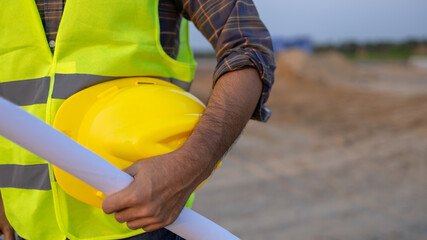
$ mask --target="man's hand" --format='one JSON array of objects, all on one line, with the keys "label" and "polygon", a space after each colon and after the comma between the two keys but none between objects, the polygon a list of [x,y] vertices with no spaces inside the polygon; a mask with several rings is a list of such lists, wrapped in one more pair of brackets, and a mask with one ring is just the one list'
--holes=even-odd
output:
[{"label": "man's hand", "polygon": [[166,226],[174,222],[183,208],[187,200],[196,187],[210,175],[217,163],[239,135],[254,111],[260,96],[262,85],[258,71],[250,68],[238,71],[230,72],[222,76],[216,84],[211,96],[207,107],[201,119],[191,135],[181,148],[171,153],[139,161],[126,170],[135,180],[124,190],[106,197],[103,203],[103,211],[108,214],[114,213],[117,220],[121,223],[126,222],[130,229],[142,228],[146,231],[153,231]]},{"label": "man's hand", "polygon": [[0,194],[0,236],[3,235],[4,235],[4,240],[15,240],[14,230],[8,221],[5,215],[3,203],[1,195],[1,192]]},{"label": "man's hand", "polygon": [[134,177],[134,181],[125,189],[106,198],[103,203],[103,209],[106,214],[115,213],[115,217],[119,223],[127,222],[127,226],[131,229],[137,229],[142,228],[146,231],[153,231],[166,226],[174,222],[185,205],[187,200],[198,185],[205,177],[201,173],[202,168],[201,163],[194,162],[181,151],[176,151],[168,154],[138,161],[130,167],[124,171]]}]

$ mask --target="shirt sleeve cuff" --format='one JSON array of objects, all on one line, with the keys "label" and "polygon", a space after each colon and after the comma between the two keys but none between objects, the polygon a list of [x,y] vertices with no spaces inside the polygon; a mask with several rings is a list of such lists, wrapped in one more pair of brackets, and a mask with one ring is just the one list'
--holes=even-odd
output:
[{"label": "shirt sleeve cuff", "polygon": [[258,121],[267,122],[271,115],[271,111],[268,107],[264,106],[268,99],[274,79],[274,71],[276,67],[274,60],[266,58],[266,55],[257,50],[253,49],[238,49],[233,51],[225,57],[220,60],[217,65],[214,74],[214,84],[216,84],[217,80],[223,75],[228,72],[250,68],[255,68],[258,72],[263,84],[262,93],[259,100],[256,108],[253,114],[251,119],[258,120]]}]

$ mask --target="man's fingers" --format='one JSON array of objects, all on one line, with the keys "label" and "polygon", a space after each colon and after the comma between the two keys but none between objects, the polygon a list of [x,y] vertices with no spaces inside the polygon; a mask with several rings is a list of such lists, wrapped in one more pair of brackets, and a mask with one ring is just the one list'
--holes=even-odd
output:
[{"label": "man's fingers", "polygon": [[127,222],[128,229],[129,228],[133,230],[141,229],[141,228],[145,231],[149,232],[157,230],[167,225],[163,223],[160,218],[156,217],[150,217],[146,218],[142,218],[132,221]]},{"label": "man's fingers", "polygon": [[134,205],[137,204],[138,200],[138,195],[137,197],[138,192],[133,190],[133,184],[132,182],[129,186],[122,190],[116,193],[110,195],[105,198],[102,205],[103,210],[106,214],[110,214],[114,212],[118,212]]},{"label": "man's fingers", "polygon": [[127,222],[127,225],[129,229],[134,230],[141,229],[141,228],[145,231],[146,231],[144,227],[149,225],[151,223],[156,220],[155,218],[151,217],[147,218],[141,218],[131,221]]},{"label": "man's fingers", "polygon": [[150,208],[145,207],[142,207],[138,208],[128,208],[121,211],[115,213],[115,217],[117,221],[121,223],[134,221],[138,219],[156,217],[154,216],[158,213],[157,212]]},{"label": "man's fingers", "polygon": [[[138,203],[139,197],[137,196],[138,192],[133,190],[134,180],[129,186],[122,190],[116,193],[110,195],[105,198],[103,202],[103,207],[102,207],[105,213],[109,214],[111,213],[120,211],[132,206]],[[138,163],[134,163],[134,164],[127,168],[123,170],[125,172],[129,174],[129,175],[133,177],[137,174]]]}]

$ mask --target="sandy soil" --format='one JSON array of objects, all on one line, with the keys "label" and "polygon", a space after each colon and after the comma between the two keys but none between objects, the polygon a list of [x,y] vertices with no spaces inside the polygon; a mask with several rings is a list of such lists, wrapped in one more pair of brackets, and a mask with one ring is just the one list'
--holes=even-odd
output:
[{"label": "sandy soil", "polygon": [[[223,161],[223,165],[200,191],[193,208],[228,229],[242,239],[290,239],[294,240],[351,239],[427,239],[427,72],[407,65],[395,63],[352,63],[334,53],[312,56],[307,56],[299,52],[290,52],[277,57],[278,69],[275,83],[268,106],[273,110],[273,116],[268,123],[250,122],[244,133]],[[202,60],[192,91],[206,101],[211,85],[211,73],[215,65],[213,60]]]}]

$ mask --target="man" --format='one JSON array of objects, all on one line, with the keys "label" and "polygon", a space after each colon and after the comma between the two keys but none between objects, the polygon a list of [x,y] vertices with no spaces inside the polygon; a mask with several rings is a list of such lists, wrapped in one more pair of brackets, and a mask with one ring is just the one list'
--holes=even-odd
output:
[{"label": "man", "polygon": [[[89,82],[109,79],[102,76],[132,76],[139,75],[164,77],[166,67],[177,70],[165,76],[176,79],[188,89],[191,82],[187,77],[194,75],[194,71],[189,64],[176,63],[167,59],[162,52],[157,49],[155,31],[151,27],[159,21],[161,47],[171,59],[179,59],[181,16],[192,21],[216,49],[218,64],[214,75],[215,85],[204,115],[190,137],[182,147],[171,153],[139,161],[125,171],[136,179],[128,188],[105,198],[102,211],[113,216],[120,223],[125,223],[131,229],[143,229],[148,232],[131,239],[178,239],[179,237],[163,228],[175,220],[196,187],[211,174],[215,165],[236,139],[250,118],[267,121],[271,112],[264,105],[273,82],[274,63],[269,34],[260,20],[251,0],[160,0],[157,7],[156,1],[142,0],[121,4],[116,1],[109,1],[113,6],[96,1],[68,0],[64,16],[61,21],[65,0],[36,0],[38,9],[48,41],[31,47],[40,51],[40,55],[48,55],[41,49],[47,42],[54,56],[38,57],[34,61],[41,59],[47,63],[40,63],[39,72],[49,69],[46,73],[34,74],[33,80],[50,82],[47,100],[41,103],[44,110],[33,110],[49,121],[60,103],[58,95],[64,90],[55,88],[60,83],[69,83],[67,76],[90,78]],[[29,83],[30,76],[13,77],[20,71],[21,64],[12,64],[7,56],[30,43],[26,43],[21,46],[0,51],[0,63],[14,66],[15,70],[9,73],[3,68],[4,78],[0,78],[0,94],[12,100],[16,99],[12,92],[1,89],[11,89],[16,79],[23,80],[19,84]],[[22,237],[32,239],[25,226],[34,222],[20,223],[19,209],[13,209],[12,196],[23,196],[11,192],[21,184],[1,183],[7,217]],[[79,238],[73,225],[77,221],[66,217],[73,214],[71,199],[62,200],[61,196],[53,196],[57,213],[64,203],[66,215],[58,223],[69,238]],[[144,44],[141,56],[131,43],[127,49],[128,30],[138,32],[132,25],[145,27],[148,37],[142,42],[137,35],[135,42]],[[129,70],[103,68],[93,64],[105,54],[110,54],[103,61],[107,67],[109,60],[119,65],[119,59],[131,59]],[[0,230],[7,239],[13,239],[10,226],[0,208]],[[63,240],[50,232],[60,231],[46,220],[40,226],[46,233],[39,232],[38,238],[44,234]],[[164,71],[157,71],[138,64],[140,58],[146,60],[159,59],[157,66]],[[21,30],[7,26],[7,30],[0,30],[0,36],[5,38]],[[103,236],[97,239],[105,239],[129,237],[136,234],[126,232],[115,235]],[[130,14],[138,4],[144,4],[147,15]],[[0,160],[0,174],[15,165]],[[105,12],[121,21],[104,22]],[[4,9],[0,16],[0,22],[13,15]],[[46,212],[52,211],[45,203],[50,197],[43,197],[43,201],[39,200]],[[22,4],[28,12],[24,17],[34,13],[29,5]],[[98,223],[83,218],[79,221],[86,225]],[[34,21],[35,17],[27,21],[22,21],[22,27]],[[187,66],[192,75],[179,71]],[[159,18],[149,10],[158,8]],[[22,9],[18,5],[12,4],[18,12]],[[33,209],[31,215],[42,214]],[[37,108],[36,102],[32,102],[31,108]],[[36,192],[50,191],[49,187]],[[6,47],[15,42],[11,41],[5,43]],[[91,31],[82,31],[89,25]],[[35,23],[26,29],[36,28]],[[69,220],[72,224],[67,224],[63,219]],[[26,41],[21,36],[17,41]],[[122,49],[115,54],[116,47]],[[52,193],[57,195],[60,188]],[[26,102],[20,106],[29,106]],[[120,68],[129,67],[121,64]],[[90,213],[84,217],[91,218]],[[29,162],[22,165],[28,167]],[[145,57],[152,54],[153,58]],[[89,44],[94,39],[94,45]]]}]

